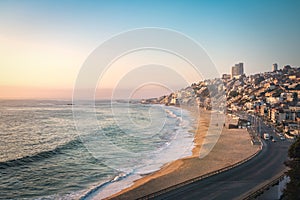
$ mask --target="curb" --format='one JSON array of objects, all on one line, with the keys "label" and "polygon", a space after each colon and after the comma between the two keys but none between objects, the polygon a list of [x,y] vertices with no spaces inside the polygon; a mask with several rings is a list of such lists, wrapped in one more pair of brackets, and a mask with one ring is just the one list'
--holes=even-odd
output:
[{"label": "curb", "polygon": [[251,190],[243,194],[239,197],[236,199],[249,200],[255,199],[259,196],[266,190],[278,183],[279,181],[283,179],[287,170],[287,168],[286,168],[273,177],[271,179],[267,180],[254,188]]},{"label": "curb", "polygon": [[259,149],[253,154],[247,158],[244,159],[234,164],[206,174],[202,175],[175,185],[169,187],[158,191],[147,195],[137,199],[142,200],[144,200],[154,198],[158,196],[168,192],[176,189],[187,185],[193,183],[207,178],[218,174],[229,170],[243,164],[247,162],[256,156],[261,152],[263,145],[261,145]]}]

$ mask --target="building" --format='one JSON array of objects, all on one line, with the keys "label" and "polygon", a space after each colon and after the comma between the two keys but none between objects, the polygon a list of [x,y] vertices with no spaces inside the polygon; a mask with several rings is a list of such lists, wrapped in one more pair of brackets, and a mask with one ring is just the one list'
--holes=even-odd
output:
[{"label": "building", "polygon": [[278,64],[276,63],[275,62],[272,66],[272,71],[277,71],[278,69]]},{"label": "building", "polygon": [[296,110],[290,109],[274,108],[271,111],[271,120],[275,123],[283,123],[281,122],[288,120],[286,121],[291,121],[295,122],[297,118],[297,114]]},{"label": "building", "polygon": [[229,74],[223,74],[222,77],[222,79],[226,81],[226,80],[230,80],[231,79],[231,75]]},{"label": "building", "polygon": [[283,109],[279,109],[273,108],[271,111],[271,119],[273,123],[281,123],[281,122],[286,120],[286,114]]},{"label": "building", "polygon": [[236,65],[232,66],[231,77],[234,78],[234,77],[237,78],[244,74],[244,70],[243,63],[237,63],[239,64],[234,64]]}]

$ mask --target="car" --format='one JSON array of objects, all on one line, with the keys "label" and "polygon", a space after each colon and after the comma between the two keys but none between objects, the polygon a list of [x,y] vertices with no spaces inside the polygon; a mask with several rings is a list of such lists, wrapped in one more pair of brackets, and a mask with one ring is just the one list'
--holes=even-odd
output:
[{"label": "car", "polygon": [[276,141],[273,137],[272,142],[274,142],[275,144]]},{"label": "car", "polygon": [[270,138],[270,137],[268,133],[264,133],[263,136],[263,137],[265,140],[269,140]]},{"label": "car", "polygon": [[285,138],[286,137],[282,136],[281,135],[280,140],[285,140]]}]

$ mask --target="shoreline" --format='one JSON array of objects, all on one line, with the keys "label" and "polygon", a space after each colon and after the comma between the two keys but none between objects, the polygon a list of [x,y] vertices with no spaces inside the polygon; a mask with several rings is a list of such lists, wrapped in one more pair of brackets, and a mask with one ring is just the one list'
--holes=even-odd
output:
[{"label": "shoreline", "polygon": [[[227,129],[228,126],[222,127],[222,132],[218,142],[207,156],[200,159],[199,157],[201,149],[204,140],[209,128],[211,117],[211,111],[199,110],[200,114],[194,110],[187,108],[182,108],[189,111],[191,115],[196,121],[196,127],[194,131],[194,146],[192,150],[192,155],[187,157],[176,160],[166,164],[159,170],[155,172],[142,176],[142,178],[138,179],[130,186],[105,199],[135,199],[171,186],[191,179],[231,165],[240,161],[252,155],[258,150],[258,146],[252,146],[250,142],[251,140],[248,132],[244,129]],[[225,121],[226,125],[234,120],[227,115]]]}]

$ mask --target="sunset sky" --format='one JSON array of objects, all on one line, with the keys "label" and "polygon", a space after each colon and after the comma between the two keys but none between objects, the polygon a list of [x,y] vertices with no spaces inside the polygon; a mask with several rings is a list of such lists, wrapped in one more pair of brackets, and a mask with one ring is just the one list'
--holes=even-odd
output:
[{"label": "sunset sky", "polygon": [[[0,98],[63,98],[70,99],[75,81],[80,68],[91,52],[103,42],[118,33],[133,29],[147,27],[158,27],[171,29],[182,33],[194,39],[204,48],[216,66],[220,74],[230,72],[230,67],[234,64],[241,61],[245,63],[245,73],[250,74],[271,70],[272,63],[278,63],[280,67],[287,64],[294,66],[299,66],[300,62],[299,54],[300,50],[300,1],[294,0],[256,0],[242,1],[238,0],[220,1],[215,0],[209,1],[45,1],[28,1],[0,0]],[[108,81],[103,85],[108,90],[114,86]],[[154,92],[148,96],[159,94]]]}]

